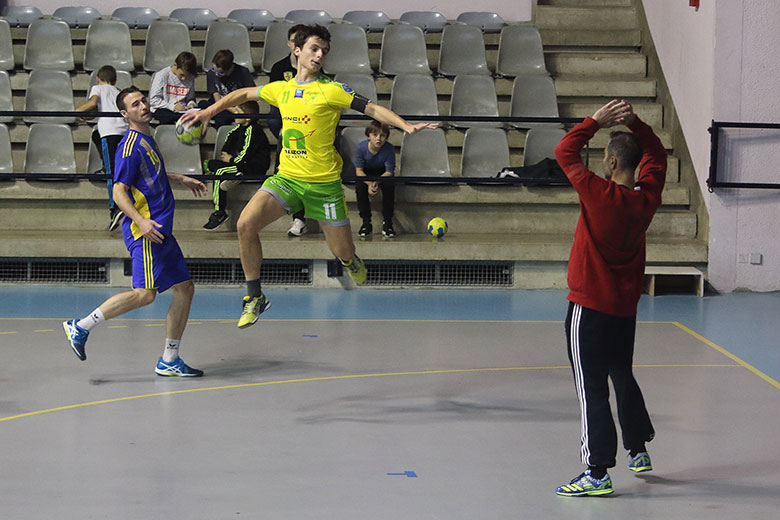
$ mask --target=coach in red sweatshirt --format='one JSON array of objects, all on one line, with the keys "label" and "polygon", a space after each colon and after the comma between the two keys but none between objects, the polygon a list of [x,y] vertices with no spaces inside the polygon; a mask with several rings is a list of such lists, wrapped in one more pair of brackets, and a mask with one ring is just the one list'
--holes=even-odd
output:
[{"label": "coach in red sweatshirt", "polygon": [[[629,452],[629,469],[636,472],[649,471],[653,468],[644,444],[654,437],[654,430],[639,387],[632,372],[637,303],[642,292],[645,263],[645,234],[659,206],[666,175],[666,152],[653,130],[636,116],[628,102],[613,100],[568,132],[555,149],[555,157],[580,197],[580,214],[568,265],[569,307],[565,324],[568,350],[581,411],[581,460],[588,467],[582,474],[556,490],[562,496],[604,495],[614,492],[607,469],[616,465],[617,434],[609,403],[608,377],[613,381],[624,448]],[[581,158],[582,149],[600,128],[608,128],[624,124],[631,132],[612,132],[604,156],[604,179],[587,169]]]}]

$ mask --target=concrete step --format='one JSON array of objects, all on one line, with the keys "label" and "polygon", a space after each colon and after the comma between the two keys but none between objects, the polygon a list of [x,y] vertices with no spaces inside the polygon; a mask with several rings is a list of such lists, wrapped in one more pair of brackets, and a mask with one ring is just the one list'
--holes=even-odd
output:
[{"label": "concrete step", "polygon": [[[377,233],[368,239],[356,241],[357,249],[362,258],[373,260],[504,260],[527,262],[567,262],[574,233],[547,235],[462,233],[452,228],[449,234],[442,239],[434,239],[426,234],[403,234],[392,240],[383,239]],[[55,231],[43,229],[26,231],[6,230],[0,232],[0,256],[27,257],[54,257],[127,258],[127,253],[122,240],[116,233],[85,231]],[[261,235],[265,259],[333,259],[321,234],[314,234],[292,239],[281,233]],[[238,258],[236,233],[229,232],[182,231],[175,234],[186,258]],[[707,247],[704,241],[697,239],[649,239],[647,245],[647,261],[655,263],[673,263],[698,264],[707,262]],[[72,244],[82,244],[75,249]]]},{"label": "concrete step", "polygon": [[633,4],[633,0],[539,0],[538,5],[546,5],[560,7],[580,7],[584,6],[603,7],[631,7]]},{"label": "concrete step", "polygon": [[610,47],[631,47],[635,48],[641,46],[641,31],[637,29],[609,30],[594,30],[588,29],[584,30],[547,28],[539,30],[544,47],[553,46],[565,46],[570,47],[587,46]]},{"label": "concrete step", "polygon": [[[654,128],[663,128],[663,106],[655,103],[634,103],[633,106],[636,113],[642,120]],[[559,103],[560,117],[585,117],[593,115],[604,103]]]},{"label": "concrete step", "polygon": [[613,78],[602,78],[590,76],[560,76],[555,79],[556,92],[560,103],[562,97],[601,97],[630,99],[631,98],[655,98],[657,93],[657,83],[655,79],[630,77],[623,79],[617,77]]},{"label": "concrete step", "polygon": [[545,52],[545,61],[547,70],[555,77],[564,76],[595,76],[604,77],[617,76],[623,78],[629,77],[634,78],[645,78],[647,73],[647,60],[646,56],[637,52],[624,51],[620,52],[599,52],[587,50],[553,50]]},{"label": "concrete step", "polygon": [[578,29],[603,30],[606,26],[611,30],[625,30],[638,29],[638,18],[636,9],[632,6],[584,6],[580,7],[562,6],[552,6],[538,5],[534,11],[534,24],[541,29]]}]

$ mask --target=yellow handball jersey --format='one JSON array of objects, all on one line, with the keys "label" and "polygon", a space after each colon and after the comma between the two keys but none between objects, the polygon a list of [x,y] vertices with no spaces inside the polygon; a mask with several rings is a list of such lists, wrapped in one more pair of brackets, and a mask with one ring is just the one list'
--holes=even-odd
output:
[{"label": "yellow handball jersey", "polygon": [[276,81],[258,88],[258,97],[270,104],[278,107],[283,121],[281,136],[283,146],[279,166],[279,173],[297,180],[318,183],[340,180],[342,161],[334,146],[335,133],[342,109],[350,107],[356,93],[346,85],[321,77],[304,85],[297,84],[295,78],[285,81]]}]

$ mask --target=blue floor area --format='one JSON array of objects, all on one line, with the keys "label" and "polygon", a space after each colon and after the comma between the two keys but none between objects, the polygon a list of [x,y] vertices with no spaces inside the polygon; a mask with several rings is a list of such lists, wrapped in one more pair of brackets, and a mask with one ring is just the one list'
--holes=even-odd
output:
[{"label": "blue floor area", "polygon": [[[373,290],[311,289],[305,288],[287,289],[271,288],[264,291],[274,304],[265,317],[269,319],[375,319],[398,320],[484,320],[563,321],[567,309],[566,290],[479,290],[467,289]],[[701,297],[682,295],[642,297],[638,311],[639,321],[677,321],[761,370],[776,381],[780,381],[780,321],[777,317],[780,306],[780,293],[739,293]],[[123,289],[46,286],[3,286],[0,302],[0,318],[68,318],[84,316],[107,298]],[[236,319],[240,313],[243,288],[217,289],[197,287],[191,313],[192,319]],[[164,293],[151,306],[128,313],[124,318],[164,318],[171,296]],[[0,332],[10,329],[12,322],[2,320],[0,324]]]}]

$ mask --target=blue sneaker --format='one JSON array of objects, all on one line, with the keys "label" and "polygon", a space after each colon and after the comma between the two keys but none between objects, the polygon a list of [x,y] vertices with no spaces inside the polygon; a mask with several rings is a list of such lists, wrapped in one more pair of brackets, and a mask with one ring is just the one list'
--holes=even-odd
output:
[{"label": "blue sneaker", "polygon": [[204,373],[200,370],[189,367],[179,356],[174,362],[167,363],[163,361],[162,357],[159,357],[155,371],[158,375],[168,377],[202,377]]},{"label": "blue sneaker", "polygon": [[561,496],[573,497],[586,496],[596,496],[610,494],[614,492],[612,485],[610,476],[607,474],[600,480],[591,476],[590,469],[587,470],[572,480],[569,484],[563,485],[557,488],[556,493]]},{"label": "blue sneaker", "polygon": [[62,325],[66,335],[74,352],[80,360],[84,361],[87,357],[85,351],[85,344],[88,338],[89,331],[78,326],[76,319],[63,322]]},{"label": "blue sneaker", "polygon": [[641,452],[632,457],[631,457],[629,462],[628,467],[632,472],[638,473],[652,471],[653,468],[649,454],[646,452]]}]

